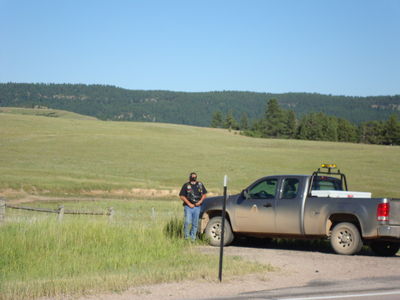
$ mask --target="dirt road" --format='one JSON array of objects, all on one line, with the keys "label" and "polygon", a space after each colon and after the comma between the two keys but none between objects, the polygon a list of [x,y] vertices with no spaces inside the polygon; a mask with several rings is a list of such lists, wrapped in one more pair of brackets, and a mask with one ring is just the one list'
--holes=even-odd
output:
[{"label": "dirt road", "polygon": [[[247,260],[275,266],[276,271],[262,274],[252,274],[239,278],[224,280],[221,284],[217,280],[217,269],[216,278],[213,282],[208,281],[186,282],[152,285],[133,288],[121,294],[106,294],[80,298],[86,300],[99,299],[116,300],[139,299],[149,300],[158,299],[197,299],[224,296],[233,296],[243,293],[264,290],[271,290],[288,287],[300,287],[316,282],[322,282],[342,280],[351,280],[363,278],[373,279],[385,276],[400,276],[400,256],[392,257],[376,257],[367,251],[355,256],[343,256],[334,254],[328,249],[307,249],[303,246],[281,247],[277,245],[270,247],[262,247],[243,244],[224,248],[224,254],[240,256]],[[202,253],[212,253],[219,254],[219,248],[207,246],[198,246],[198,251]]]}]

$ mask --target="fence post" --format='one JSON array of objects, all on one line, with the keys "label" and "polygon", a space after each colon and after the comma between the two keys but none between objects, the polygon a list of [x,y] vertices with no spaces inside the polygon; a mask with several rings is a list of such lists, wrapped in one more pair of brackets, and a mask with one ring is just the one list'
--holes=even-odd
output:
[{"label": "fence post", "polygon": [[115,213],[113,207],[110,207],[108,210],[109,221],[111,221],[109,222],[113,221],[114,213]]},{"label": "fence post", "polygon": [[59,206],[58,213],[58,220],[60,223],[63,219],[64,213],[64,205],[60,205],[62,206]]},{"label": "fence post", "polygon": [[4,199],[0,198],[0,223],[2,223],[5,219],[5,208],[6,204]]},{"label": "fence post", "polygon": [[226,209],[227,195],[227,185],[228,177],[226,174],[224,177],[224,191],[223,206],[222,213],[221,230],[220,239],[221,237],[220,244],[220,250],[219,269],[219,280],[221,283],[222,279],[222,275],[223,259],[224,242],[225,222]]}]

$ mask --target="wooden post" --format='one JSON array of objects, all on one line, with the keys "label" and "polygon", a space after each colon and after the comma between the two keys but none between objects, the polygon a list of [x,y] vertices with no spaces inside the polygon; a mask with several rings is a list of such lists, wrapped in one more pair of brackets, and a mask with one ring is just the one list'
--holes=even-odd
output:
[{"label": "wooden post", "polygon": [[152,209],[152,219],[154,220],[156,218],[156,214],[154,206]]},{"label": "wooden post", "polygon": [[60,205],[62,206],[59,206],[58,213],[58,220],[60,223],[63,219],[64,213],[64,205]]},{"label": "wooden post", "polygon": [[5,219],[5,212],[6,204],[4,199],[0,198],[0,223],[2,223]]},{"label": "wooden post", "polygon": [[108,210],[109,221],[111,221],[109,222],[113,221],[113,218],[115,213],[113,207],[110,207]]}]

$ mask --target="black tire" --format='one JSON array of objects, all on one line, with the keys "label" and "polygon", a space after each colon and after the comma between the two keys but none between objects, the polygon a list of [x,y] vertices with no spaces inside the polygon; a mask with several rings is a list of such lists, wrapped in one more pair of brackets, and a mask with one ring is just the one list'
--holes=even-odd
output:
[{"label": "black tire", "polygon": [[352,255],[357,253],[362,249],[363,244],[360,233],[358,229],[355,225],[351,223],[344,222],[336,225],[333,229],[331,233],[330,243],[333,249],[337,254],[346,255]]},{"label": "black tire", "polygon": [[379,256],[392,256],[396,255],[400,248],[400,244],[392,242],[382,241],[378,241],[376,242],[372,242],[370,246],[370,247],[375,254]]},{"label": "black tire", "polygon": [[[222,217],[218,216],[217,217],[213,217],[208,223],[205,229],[205,236],[211,246],[220,246],[221,240],[221,235]],[[224,229],[224,245],[228,245],[233,241],[234,237],[231,227],[228,221],[225,218]]]}]

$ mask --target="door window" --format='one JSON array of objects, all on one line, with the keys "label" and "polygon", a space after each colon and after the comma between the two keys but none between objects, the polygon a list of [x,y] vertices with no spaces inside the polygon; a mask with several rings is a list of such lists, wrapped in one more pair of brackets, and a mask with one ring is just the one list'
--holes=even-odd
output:
[{"label": "door window", "polygon": [[250,198],[255,199],[271,199],[275,198],[277,185],[278,180],[276,179],[268,179],[260,182],[251,188],[249,192]]},{"label": "door window", "polygon": [[299,184],[299,180],[295,178],[288,178],[287,180],[286,178],[283,184],[282,195],[281,199],[293,199],[297,197],[298,193]]}]

